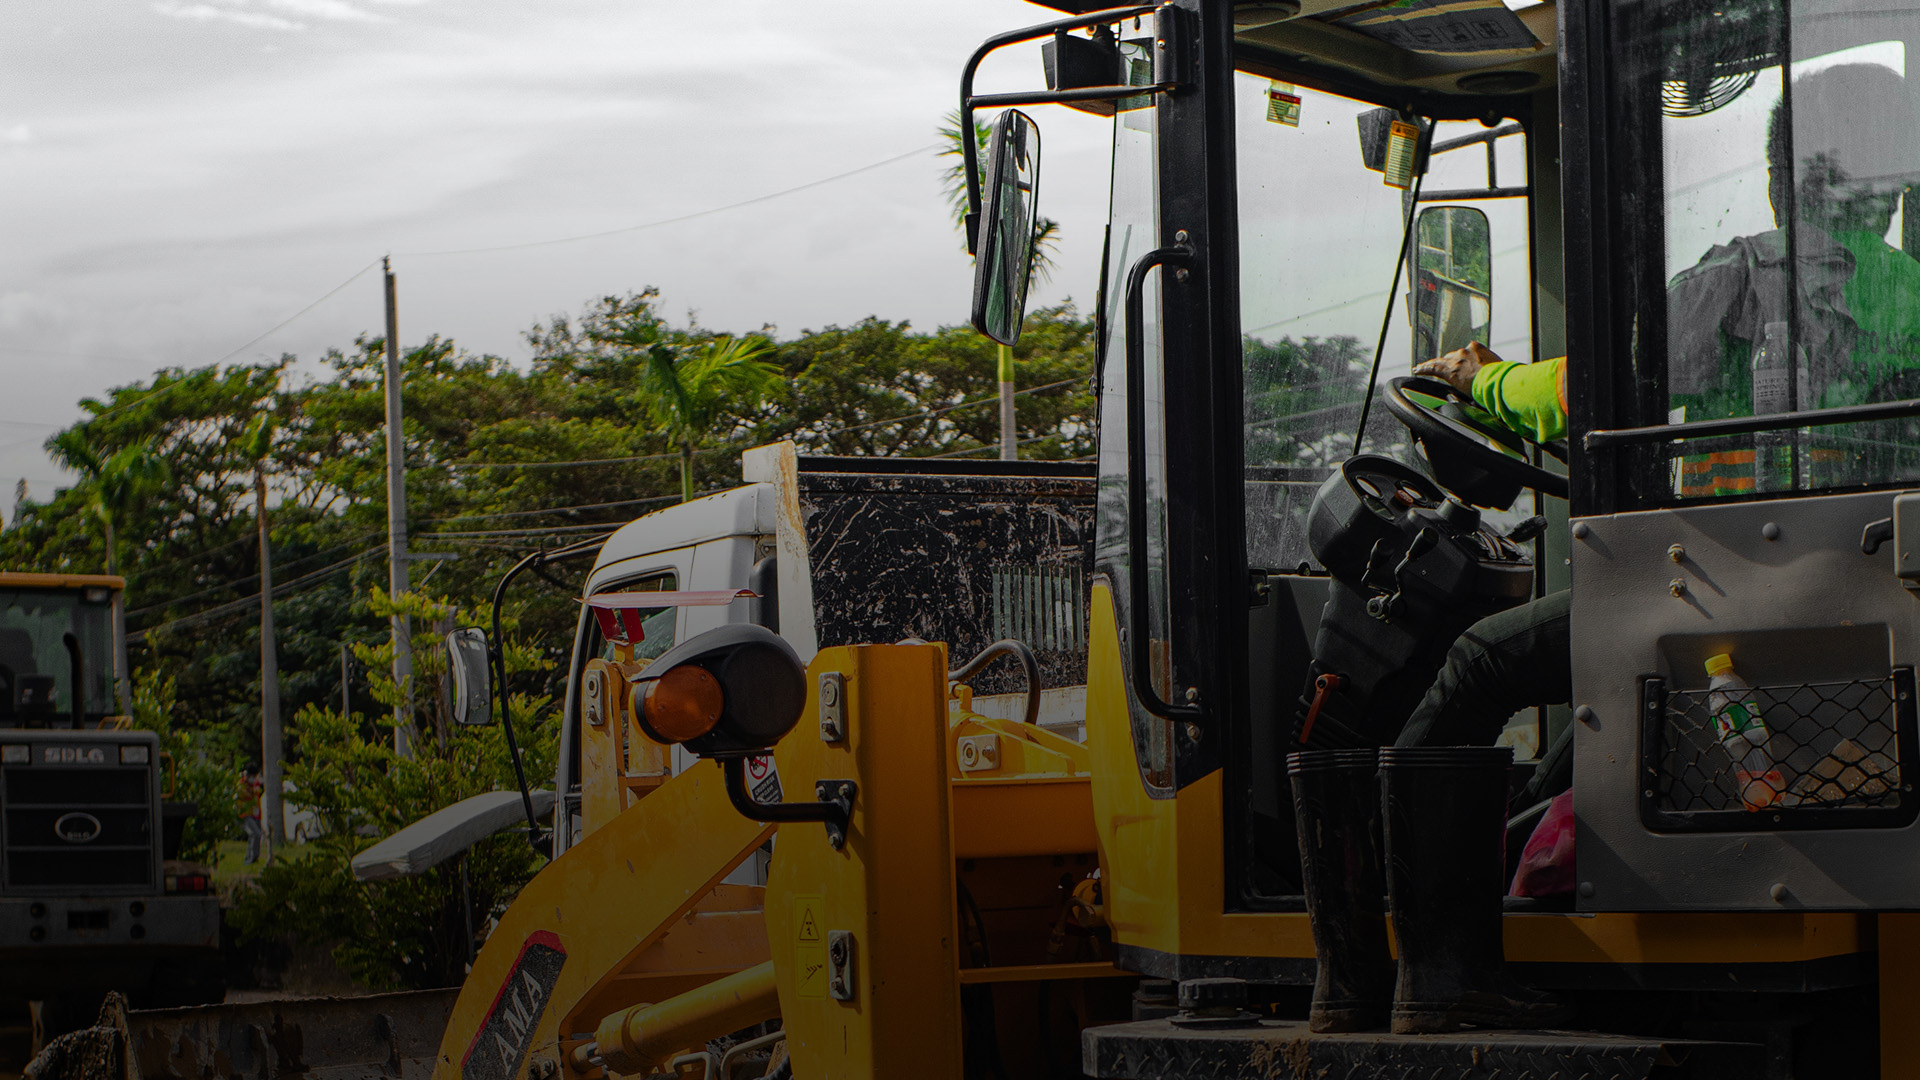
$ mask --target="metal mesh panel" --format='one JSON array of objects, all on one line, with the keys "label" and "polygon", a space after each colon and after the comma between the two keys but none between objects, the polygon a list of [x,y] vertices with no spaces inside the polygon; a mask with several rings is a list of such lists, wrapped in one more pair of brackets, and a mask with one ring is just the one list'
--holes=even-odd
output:
[{"label": "metal mesh panel", "polygon": [[1912,767],[1914,734],[1911,723],[1912,670],[1901,669],[1885,679],[1759,686],[1740,693],[1737,700],[1755,706],[1766,733],[1759,741],[1738,736],[1723,743],[1713,710],[1726,699],[1703,689],[1668,691],[1660,679],[1647,680],[1647,790],[1641,794],[1654,823],[1689,828],[1760,830],[1781,827],[1850,827],[1911,821],[1918,804],[1901,764]]}]

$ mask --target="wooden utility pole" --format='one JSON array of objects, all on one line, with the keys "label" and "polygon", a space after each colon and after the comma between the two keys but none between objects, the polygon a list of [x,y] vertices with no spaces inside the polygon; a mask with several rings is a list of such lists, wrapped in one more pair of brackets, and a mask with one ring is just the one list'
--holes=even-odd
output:
[{"label": "wooden utility pole", "polygon": [[1018,442],[1016,422],[1014,387],[1015,374],[1011,347],[1003,344],[998,346],[998,370],[1000,405],[1000,425],[1001,431],[1000,460],[1011,461],[1018,459]]},{"label": "wooden utility pole", "polygon": [[[389,525],[389,594],[396,600],[408,591],[408,551],[400,358],[397,337],[397,312],[395,282],[389,259],[383,257],[386,327],[386,360],[385,379],[388,521]],[[393,652],[393,679],[401,696],[394,709],[396,754],[411,758],[414,733],[414,711],[412,705],[412,666],[410,622],[405,615],[396,613],[391,620]]]},{"label": "wooden utility pole", "polygon": [[266,834],[268,860],[275,858],[284,842],[284,816],[282,808],[282,772],[283,742],[280,712],[277,653],[272,601],[273,595],[267,491],[264,468],[257,466],[255,475],[256,511],[259,534],[260,590],[260,635],[263,785],[261,811]]}]

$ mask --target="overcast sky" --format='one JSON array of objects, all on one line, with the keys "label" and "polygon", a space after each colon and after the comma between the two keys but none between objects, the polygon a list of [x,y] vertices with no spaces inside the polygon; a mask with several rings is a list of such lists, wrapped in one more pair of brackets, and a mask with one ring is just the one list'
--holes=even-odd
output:
[{"label": "overcast sky", "polygon": [[[80,417],[79,398],[149,377],[159,367],[317,355],[383,329],[377,261],[394,256],[403,345],[437,333],[470,350],[524,360],[526,327],[598,296],[658,286],[669,315],[736,332],[773,324],[782,337],[875,315],[927,328],[965,321],[969,264],[951,227],[932,148],[967,55],[988,34],[1048,18],[1048,10],[1014,0],[875,0],[686,2],[610,0],[8,0],[0,17],[0,360],[10,375],[0,409],[0,502],[10,515],[12,481],[24,476],[40,500],[66,480],[39,448],[50,433]],[[1059,107],[1032,108],[1045,133],[1041,211],[1063,223],[1060,270],[1034,301],[1092,303],[1105,209],[1108,123]],[[629,228],[763,196],[865,167],[858,175],[687,222],[566,243],[539,242]],[[981,90],[1040,86],[1038,54],[1027,46],[987,69]],[[345,283],[336,294],[263,340],[249,342]],[[539,243],[534,247],[466,254],[432,253]]]}]

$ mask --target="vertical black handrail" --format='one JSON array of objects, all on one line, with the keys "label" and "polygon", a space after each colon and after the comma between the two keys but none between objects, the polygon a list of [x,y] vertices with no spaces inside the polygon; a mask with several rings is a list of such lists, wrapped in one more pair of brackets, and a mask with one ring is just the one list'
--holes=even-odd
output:
[{"label": "vertical black handrail", "polygon": [[1161,718],[1199,715],[1198,707],[1178,706],[1161,699],[1153,685],[1150,643],[1150,600],[1148,553],[1147,484],[1145,422],[1144,283],[1147,272],[1170,262],[1189,262],[1194,252],[1189,244],[1182,243],[1155,248],[1142,255],[1128,271],[1123,304],[1127,400],[1128,496],[1129,643],[1130,667],[1135,694],[1144,709]]}]

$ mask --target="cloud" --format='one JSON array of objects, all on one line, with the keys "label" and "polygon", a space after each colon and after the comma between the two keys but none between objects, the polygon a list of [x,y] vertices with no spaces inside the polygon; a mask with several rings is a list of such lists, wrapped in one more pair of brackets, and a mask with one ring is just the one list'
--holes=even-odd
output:
[{"label": "cloud", "polygon": [[8,143],[21,144],[29,142],[33,136],[29,125],[22,123],[0,131],[0,140]]},{"label": "cloud", "polygon": [[266,6],[298,16],[339,21],[378,22],[390,21],[389,17],[367,11],[343,0],[265,0]]},{"label": "cloud", "polygon": [[301,31],[307,29],[304,24],[269,14],[235,10],[206,3],[184,4],[164,0],[153,5],[154,11],[171,17],[199,21],[227,21],[252,28],[286,31]]}]

